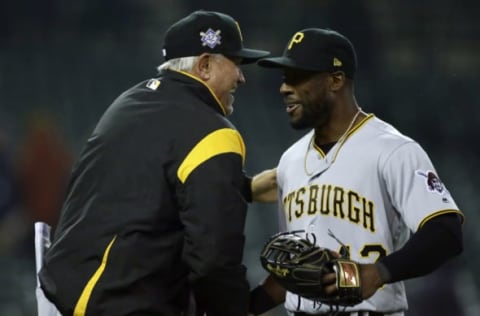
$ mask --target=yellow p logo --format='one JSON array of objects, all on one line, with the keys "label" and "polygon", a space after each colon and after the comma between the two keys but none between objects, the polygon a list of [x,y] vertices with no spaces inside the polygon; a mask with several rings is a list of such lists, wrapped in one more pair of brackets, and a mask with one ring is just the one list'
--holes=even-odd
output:
[{"label": "yellow p logo", "polygon": [[301,42],[302,41],[304,37],[304,33],[300,32],[296,32],[290,41],[288,46],[288,50],[290,50],[292,48],[293,44],[297,44]]}]

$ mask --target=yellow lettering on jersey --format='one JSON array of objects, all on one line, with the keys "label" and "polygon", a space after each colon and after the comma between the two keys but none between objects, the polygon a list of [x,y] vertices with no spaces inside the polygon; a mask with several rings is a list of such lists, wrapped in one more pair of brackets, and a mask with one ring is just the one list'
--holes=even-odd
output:
[{"label": "yellow lettering on jersey", "polygon": [[324,184],[320,187],[316,183],[308,187],[302,187],[285,195],[283,201],[283,205],[286,218],[290,223],[293,219],[298,219],[305,215],[312,216],[318,215],[331,216],[347,220],[352,223],[360,225],[365,229],[375,233],[375,208],[373,202],[362,196],[355,191],[347,190],[341,187],[328,184]]},{"label": "yellow lettering on jersey", "polygon": [[[377,262],[380,258],[384,257],[388,254],[387,249],[384,245],[375,243],[370,243],[372,244],[365,244],[361,250],[359,252],[362,257],[371,259],[368,261],[372,262]],[[371,260],[373,256],[376,256],[375,260]]]},{"label": "yellow lettering on jersey", "polygon": [[307,189],[303,188],[303,187],[296,191],[296,200],[295,198],[296,205],[298,205],[300,207],[295,210],[295,214],[296,218],[302,217],[304,209],[304,205],[303,196]]},{"label": "yellow lettering on jersey", "polygon": [[348,194],[348,218],[351,222],[356,223],[358,224],[360,220],[359,213],[360,215],[360,209],[354,205],[354,200],[358,203],[360,199],[357,193],[353,191],[349,191]]},{"label": "yellow lettering on jersey", "polygon": [[293,199],[295,195],[295,192],[291,192],[285,197],[283,202],[284,206],[284,209],[285,213],[288,213],[288,221],[291,221],[292,219],[292,205]]},{"label": "yellow lettering on jersey", "polygon": [[346,251],[346,257],[350,258],[351,256],[351,247],[352,249],[351,245],[348,245],[344,244],[340,246],[339,247],[337,251],[337,252],[343,256],[342,251]]},{"label": "yellow lettering on jersey", "polygon": [[344,190],[340,187],[335,187],[334,190],[333,209],[333,214],[335,217],[339,217],[343,219],[345,217],[343,212],[342,207],[344,203]]},{"label": "yellow lettering on jersey", "polygon": [[304,37],[304,33],[300,32],[296,32],[291,39],[289,44],[288,46],[288,50],[290,50],[292,48],[293,44],[297,44],[301,42],[302,41]]},{"label": "yellow lettering on jersey", "polygon": [[364,228],[369,230],[372,232],[376,231],[375,230],[374,219],[374,209],[372,201],[368,201],[364,198],[362,198],[363,206],[364,204],[363,213],[363,224]]},{"label": "yellow lettering on jersey", "polygon": [[322,192],[320,200],[320,213],[326,215],[328,215],[330,210],[329,209],[329,200],[331,188],[331,185],[322,185]]},{"label": "yellow lettering on jersey", "polygon": [[318,185],[313,185],[309,187],[309,191],[308,210],[308,214],[310,215],[314,215],[318,210],[317,206],[318,192],[319,188]]}]

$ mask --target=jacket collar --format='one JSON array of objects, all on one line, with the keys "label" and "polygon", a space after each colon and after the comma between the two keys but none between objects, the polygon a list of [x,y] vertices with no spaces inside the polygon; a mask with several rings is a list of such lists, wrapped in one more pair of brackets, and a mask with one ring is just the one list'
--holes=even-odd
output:
[{"label": "jacket collar", "polygon": [[203,81],[199,78],[187,72],[183,71],[167,70],[163,70],[160,75],[182,83],[188,89],[200,99],[215,110],[215,111],[224,116],[226,116],[226,113],[220,101],[211,88]]}]

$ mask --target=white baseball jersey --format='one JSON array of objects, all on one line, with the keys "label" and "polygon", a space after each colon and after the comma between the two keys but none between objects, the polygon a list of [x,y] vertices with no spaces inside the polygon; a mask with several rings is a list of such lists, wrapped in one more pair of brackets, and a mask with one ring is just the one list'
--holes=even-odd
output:
[{"label": "white baseball jersey", "polygon": [[[351,259],[361,263],[373,263],[382,256],[387,255],[401,248],[409,237],[410,231],[415,232],[430,218],[445,213],[460,213],[456,204],[437,176],[434,168],[428,156],[418,143],[403,135],[392,126],[370,114],[350,130],[343,141],[339,142],[326,154],[313,143],[314,134],[313,130],[294,144],[282,155],[277,170],[278,183],[281,205],[280,223],[282,231],[303,230],[309,233],[314,233],[317,245],[339,251],[340,243],[328,234],[329,229],[343,244],[349,247]],[[353,307],[348,307],[345,311],[367,310],[385,312],[399,312],[407,309],[407,303],[403,281],[389,284],[378,290],[374,296]],[[287,292],[285,308],[290,311],[302,311],[308,313],[323,313],[330,309],[326,306]]]}]

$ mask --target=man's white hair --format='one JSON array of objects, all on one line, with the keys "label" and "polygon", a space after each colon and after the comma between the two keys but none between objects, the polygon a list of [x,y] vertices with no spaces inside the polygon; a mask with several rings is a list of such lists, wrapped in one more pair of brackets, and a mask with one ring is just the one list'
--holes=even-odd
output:
[{"label": "man's white hair", "polygon": [[193,67],[198,59],[198,56],[191,56],[187,57],[182,57],[168,60],[157,67],[157,69],[159,72],[167,69],[179,71],[190,71],[194,68]]},{"label": "man's white hair", "polygon": [[[199,56],[190,56],[186,57],[182,57],[168,60],[157,67],[157,70],[160,72],[167,69],[171,70],[182,71],[191,71],[198,60]],[[217,58],[222,55],[220,54],[211,54],[216,58]]]}]

